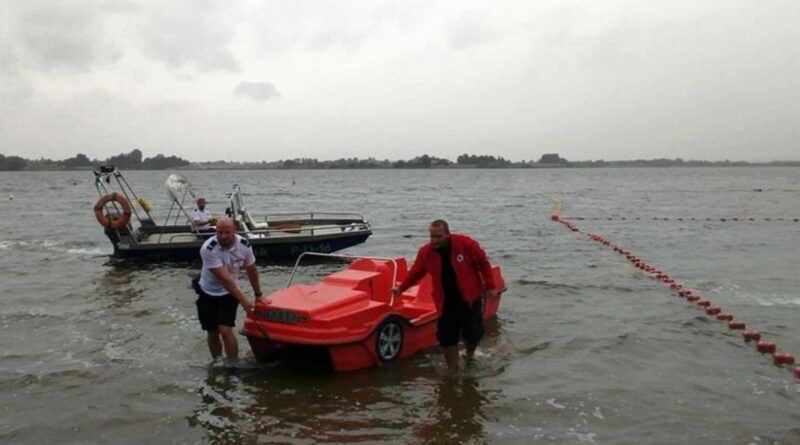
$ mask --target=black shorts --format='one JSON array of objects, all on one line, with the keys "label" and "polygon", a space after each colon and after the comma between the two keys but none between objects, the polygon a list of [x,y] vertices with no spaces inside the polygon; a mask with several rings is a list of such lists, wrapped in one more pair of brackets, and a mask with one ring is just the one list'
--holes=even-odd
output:
[{"label": "black shorts", "polygon": [[467,343],[476,346],[484,335],[483,316],[483,298],[476,300],[470,308],[467,303],[460,299],[455,304],[445,305],[438,321],[437,330],[437,338],[441,346],[446,347],[456,345],[462,336]]},{"label": "black shorts", "polygon": [[192,284],[198,296],[196,303],[198,316],[201,326],[204,331],[216,330],[219,325],[234,327],[239,303],[234,297],[229,294],[221,296],[210,296],[204,293],[195,279]]}]

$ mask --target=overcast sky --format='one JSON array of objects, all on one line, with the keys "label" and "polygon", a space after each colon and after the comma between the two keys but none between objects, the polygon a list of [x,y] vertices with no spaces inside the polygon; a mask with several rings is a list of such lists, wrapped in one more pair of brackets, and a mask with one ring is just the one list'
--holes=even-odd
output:
[{"label": "overcast sky", "polygon": [[358,0],[269,2],[260,0],[107,1],[3,0],[0,4],[0,154],[61,159],[81,153],[97,159],[139,148],[148,157],[162,153],[194,160],[266,161],[299,157],[405,159],[424,154],[455,159],[460,153],[489,154],[513,160],[537,159],[544,153],[555,152],[571,160],[653,158],[766,161],[800,159],[800,0],[677,0],[581,0],[463,1],[401,0],[389,2]]}]

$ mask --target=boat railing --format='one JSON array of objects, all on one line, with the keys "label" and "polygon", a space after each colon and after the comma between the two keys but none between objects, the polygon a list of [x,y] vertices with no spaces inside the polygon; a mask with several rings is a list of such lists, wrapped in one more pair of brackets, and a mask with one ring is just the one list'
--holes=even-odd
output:
[{"label": "boat railing", "polygon": [[[267,236],[273,233],[286,232],[291,232],[295,234],[306,232],[309,236],[314,236],[316,231],[323,230],[340,229],[344,229],[351,226],[350,224],[331,224],[329,225],[323,225],[292,228],[266,228],[243,231],[236,231],[237,234],[246,238],[260,235]],[[187,238],[191,241],[202,235],[193,231],[183,233],[171,234],[167,242],[174,242],[178,241],[182,238]],[[370,229],[368,223],[354,223],[354,231],[366,231]],[[163,234],[159,234],[159,241],[160,239]],[[212,236],[213,232],[207,235]]]},{"label": "boat railing", "polygon": [[263,220],[266,222],[277,222],[295,219],[307,219],[311,220],[318,219],[334,219],[338,218],[347,219],[355,219],[366,220],[362,214],[353,212],[333,212],[323,211],[321,212],[307,212],[285,213],[275,213],[263,215]]},{"label": "boat railing", "polygon": [[[338,224],[316,225],[293,227],[258,228],[239,232],[240,234],[255,235],[268,235],[272,233],[285,232],[298,233],[307,232],[313,235],[315,231],[324,230],[339,229],[343,230],[351,226],[361,230],[365,230],[369,229],[369,223],[353,223],[351,224]],[[363,228],[358,227],[363,225]]]},{"label": "boat railing", "polygon": [[[391,286],[393,289],[397,284],[398,265],[396,259],[392,258],[367,256],[358,256],[341,254],[337,254],[313,252],[303,252],[298,257],[296,261],[286,286],[286,289],[290,287],[294,279],[297,270],[302,260],[306,256],[314,256],[326,258],[344,259],[345,260],[354,261],[360,259],[365,259],[391,262],[393,268]],[[394,300],[394,296],[390,291],[390,297],[389,306],[393,306]]]}]

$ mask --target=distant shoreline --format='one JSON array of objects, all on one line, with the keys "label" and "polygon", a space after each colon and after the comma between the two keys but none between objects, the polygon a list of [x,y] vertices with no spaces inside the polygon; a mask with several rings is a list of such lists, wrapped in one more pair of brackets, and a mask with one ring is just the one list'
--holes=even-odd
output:
[{"label": "distant shoreline", "polygon": [[344,158],[322,161],[312,158],[300,158],[266,162],[230,162],[226,161],[192,162],[179,157],[160,154],[146,159],[140,150],[136,149],[128,153],[122,153],[104,160],[90,159],[82,154],[63,160],[38,159],[32,160],[0,154],[0,171],[70,171],[93,170],[99,165],[112,165],[122,170],[375,170],[398,169],[517,169],[608,168],[660,168],[685,167],[800,167],[800,161],[747,162],[743,161],[708,161],[659,158],[647,160],[642,159],[615,161],[596,160],[590,161],[568,161],[555,153],[545,154],[537,161],[512,161],[489,155],[460,155],[455,162],[448,159],[425,155],[406,160]]},{"label": "distant shoreline", "polygon": [[[673,165],[663,166],[641,165],[614,165],[592,166],[571,165],[561,166],[519,166],[493,167],[464,166],[432,167],[312,167],[300,168],[278,167],[260,167],[229,165],[195,165],[176,167],[152,168],[119,168],[125,171],[162,171],[167,170],[190,171],[239,170],[257,171],[256,170],[272,171],[329,170],[520,170],[543,169],[611,169],[650,168],[654,169],[673,168],[741,168],[774,167],[800,167],[800,162],[787,162],[783,163],[749,163],[745,165],[738,164],[734,165],[715,164],[705,165]],[[86,167],[40,168],[10,169],[0,169],[0,171],[36,172],[47,171],[90,171],[95,170],[97,166]]]}]

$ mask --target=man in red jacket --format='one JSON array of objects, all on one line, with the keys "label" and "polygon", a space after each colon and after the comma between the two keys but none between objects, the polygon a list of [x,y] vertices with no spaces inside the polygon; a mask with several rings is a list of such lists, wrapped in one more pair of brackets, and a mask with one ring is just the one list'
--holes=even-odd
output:
[{"label": "man in red jacket", "polygon": [[445,360],[450,369],[458,369],[458,348],[459,336],[464,338],[467,360],[471,360],[475,350],[484,333],[483,320],[483,297],[485,289],[488,296],[496,297],[497,291],[487,256],[477,241],[463,234],[451,234],[447,222],[443,220],[434,220],[429,227],[430,241],[420,248],[406,279],[397,287],[392,289],[392,294],[396,296],[415,284],[427,274],[431,275],[434,301],[440,314],[437,327],[437,338],[444,351]]}]

